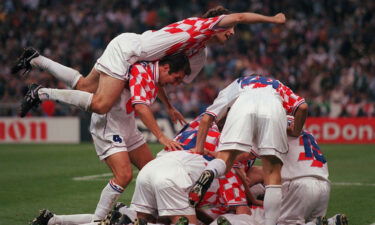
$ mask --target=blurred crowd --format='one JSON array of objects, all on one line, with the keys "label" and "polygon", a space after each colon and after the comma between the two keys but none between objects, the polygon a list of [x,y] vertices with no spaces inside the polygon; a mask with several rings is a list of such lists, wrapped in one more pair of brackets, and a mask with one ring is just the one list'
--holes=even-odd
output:
[{"label": "blurred crowd", "polygon": [[[102,0],[98,1],[86,0],[1,0],[0,8],[0,116],[11,116],[17,114],[17,106],[26,90],[28,84],[36,82],[48,87],[65,88],[65,85],[43,71],[34,70],[26,77],[10,74],[10,67],[21,52],[23,47],[32,46],[38,49],[40,53],[56,61],[79,70],[84,75],[88,73],[111,39],[123,32],[141,33],[149,29],[158,29],[168,24],[188,17],[201,15],[208,9],[220,4],[235,12],[249,11],[269,15],[284,12],[287,18],[286,25],[271,25],[267,24],[241,25],[237,27],[235,37],[224,46],[210,47],[207,63],[198,78],[191,84],[168,88],[168,93],[173,104],[187,117],[194,117],[212,103],[218,92],[237,77],[254,73],[273,76],[288,85],[297,93],[305,98],[309,104],[309,116],[330,117],[366,117],[375,116],[375,42],[373,41],[375,33],[375,1],[367,0],[288,0],[277,1],[263,0],[231,0],[225,1],[203,0],[182,1],[168,0]],[[80,115],[78,109],[47,101],[32,114],[42,116]],[[159,116],[166,116],[161,104],[156,104],[152,107]]]}]

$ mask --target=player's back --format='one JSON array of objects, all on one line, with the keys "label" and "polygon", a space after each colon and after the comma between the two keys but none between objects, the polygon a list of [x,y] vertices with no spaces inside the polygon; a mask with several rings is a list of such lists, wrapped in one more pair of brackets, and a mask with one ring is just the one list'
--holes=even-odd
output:
[{"label": "player's back", "polygon": [[206,43],[215,32],[223,30],[219,28],[217,29],[213,27],[220,21],[223,16],[217,16],[219,17],[207,18],[200,18],[196,17],[188,18],[183,20],[166,26],[159,30],[153,31],[150,30],[145,32],[140,35],[142,43],[143,53],[141,56],[141,60],[153,61],[162,58],[163,56],[180,52],[184,52],[189,56],[195,55],[204,48]]},{"label": "player's back", "polygon": [[314,177],[328,181],[328,167],[327,162],[315,139],[313,135],[305,131],[303,131],[299,137],[288,137],[289,150],[284,160],[284,164],[282,168],[281,175],[283,180],[289,180],[298,178],[303,177]]}]

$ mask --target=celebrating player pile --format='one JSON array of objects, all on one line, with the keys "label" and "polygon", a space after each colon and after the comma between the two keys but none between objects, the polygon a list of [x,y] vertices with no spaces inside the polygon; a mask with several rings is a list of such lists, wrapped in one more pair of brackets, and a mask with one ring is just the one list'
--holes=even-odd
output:
[{"label": "celebrating player pile", "polygon": [[[84,77],[77,71],[46,58],[32,48],[26,48],[12,69],[14,73],[24,70],[28,72],[34,67],[46,70],[74,90],[50,89],[33,83],[22,101],[21,112],[22,117],[44,100],[54,100],[76,106],[84,110],[93,112],[90,129],[98,157],[110,167],[114,176],[103,189],[94,214],[55,215],[45,210],[33,221],[31,225],[76,224],[132,224],[136,216],[136,224],[158,223],[169,224],[231,224],[263,224],[268,225],[283,224],[328,224],[327,220],[323,218],[328,204],[329,186],[326,162],[312,136],[302,130],[307,114],[307,105],[303,99],[278,80],[257,75],[238,78],[222,91],[205,113],[190,123],[172,140],[165,136],[157,124],[150,107],[157,97],[164,103],[172,120],[186,123],[183,117],[169,102],[164,86],[170,84],[190,83],[205,65],[207,44],[225,44],[234,33],[234,25],[239,24],[266,23],[283,24],[286,19],[282,13],[270,17],[254,13],[232,13],[220,6],[210,10],[201,17],[192,17],[166,26],[159,30],[145,32],[141,34],[123,33],[112,39],[88,75]],[[124,210],[118,205],[109,213],[123,191],[132,179],[132,164],[140,169],[130,210],[137,215],[130,216],[129,210]],[[154,159],[141,133],[136,129],[135,112],[146,126],[166,148]],[[254,184],[254,175],[261,178],[265,186],[264,200],[264,212],[262,207],[263,201],[255,198],[250,192],[250,183]],[[253,164],[255,156],[261,158],[263,171],[246,177]],[[330,223],[347,224],[345,215],[337,215]],[[298,143],[298,136],[303,140],[304,151],[290,147]],[[287,114],[294,117],[293,122],[287,125]],[[307,187],[314,187],[315,192],[308,195]],[[235,161],[237,166],[232,170]]]}]

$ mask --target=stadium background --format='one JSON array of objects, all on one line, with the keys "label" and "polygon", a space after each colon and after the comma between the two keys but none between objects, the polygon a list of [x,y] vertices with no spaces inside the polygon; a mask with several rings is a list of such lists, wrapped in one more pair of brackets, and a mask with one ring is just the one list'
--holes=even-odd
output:
[{"label": "stadium background", "polygon": [[[239,76],[252,73],[260,73],[274,76],[289,86],[297,93],[306,98],[309,104],[309,116],[314,118],[308,124],[322,142],[334,144],[322,145],[328,159],[333,187],[328,215],[341,211],[348,214],[351,224],[358,225],[375,223],[375,182],[373,161],[375,157],[375,105],[375,45],[373,39],[375,32],[374,1],[345,0],[243,1],[239,0],[223,1],[205,1],[201,0],[185,1],[162,0],[100,1],[77,0],[73,1],[45,0],[1,0],[0,8],[0,143],[43,142],[84,142],[76,145],[46,144],[0,144],[0,224],[24,224],[33,217],[39,208],[49,207],[59,213],[88,213],[93,211],[100,191],[108,176],[91,180],[74,182],[73,178],[108,173],[107,169],[96,159],[87,129],[91,114],[47,100],[24,121],[17,118],[19,103],[29,84],[36,82],[48,87],[65,88],[65,85],[43,71],[34,70],[26,77],[10,75],[10,67],[25,46],[33,46],[49,58],[87,74],[110,40],[118,34],[124,32],[142,32],[149,29],[157,29],[172,22],[188,17],[200,15],[211,7],[221,4],[235,12],[250,11],[270,15],[283,11],[288,19],[286,24],[277,26],[264,24],[237,26],[235,37],[225,46],[210,47],[207,63],[201,73],[192,84],[167,89],[171,102],[188,118],[196,116],[211,104],[220,89]],[[164,131],[172,135],[174,131],[161,104],[153,104],[153,111],[161,121]],[[132,185],[122,199],[128,203],[132,190]],[[154,151],[161,148],[156,144],[152,144]],[[152,136],[147,133],[148,140],[152,141]],[[352,143],[349,145],[337,145],[341,143]]]}]

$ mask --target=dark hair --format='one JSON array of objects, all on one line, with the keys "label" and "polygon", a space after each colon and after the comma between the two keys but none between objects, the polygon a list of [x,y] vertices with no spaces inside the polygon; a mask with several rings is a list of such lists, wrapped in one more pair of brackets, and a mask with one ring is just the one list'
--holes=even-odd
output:
[{"label": "dark hair", "polygon": [[190,64],[189,62],[189,58],[183,53],[175,53],[177,54],[168,55],[159,60],[159,65],[162,65],[169,64],[170,68],[169,70],[169,74],[181,71],[184,71],[185,75],[189,75],[191,72]]},{"label": "dark hair", "polygon": [[231,11],[220,5],[219,5],[215,7],[210,9],[205,13],[202,16],[202,18],[207,18],[216,17],[222,15],[226,15],[231,13]]}]

